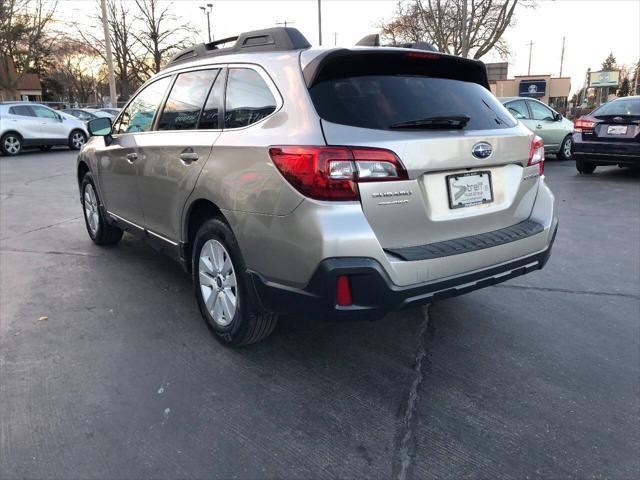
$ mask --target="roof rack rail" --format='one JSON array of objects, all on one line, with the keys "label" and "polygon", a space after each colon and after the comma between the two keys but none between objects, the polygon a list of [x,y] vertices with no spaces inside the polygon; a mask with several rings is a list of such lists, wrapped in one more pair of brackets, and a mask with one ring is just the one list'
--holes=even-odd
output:
[{"label": "roof rack rail", "polygon": [[[287,27],[278,27],[247,32],[239,35],[218,40],[208,43],[201,43],[180,51],[168,62],[167,67],[180,62],[200,57],[227,55],[237,53],[267,51],[283,51],[305,49],[311,46],[302,33],[295,28]],[[220,46],[234,41],[236,43],[230,47],[220,48]]]},{"label": "roof rack rail", "polygon": [[389,47],[406,48],[410,48],[420,50],[432,51],[437,52],[438,50],[431,44],[427,42],[421,41],[412,43],[408,43],[385,45],[381,45],[380,40],[380,34],[371,34],[364,37],[355,44],[358,46],[376,46],[374,47],[382,46]]}]

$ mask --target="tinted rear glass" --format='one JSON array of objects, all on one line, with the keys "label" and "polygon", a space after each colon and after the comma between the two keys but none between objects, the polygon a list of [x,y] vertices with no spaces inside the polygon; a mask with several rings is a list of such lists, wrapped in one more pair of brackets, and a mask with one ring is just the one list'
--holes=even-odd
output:
[{"label": "tinted rear glass", "polygon": [[13,106],[15,107],[10,107],[9,112],[11,114],[22,116],[35,116],[27,106]]},{"label": "tinted rear glass", "polygon": [[470,119],[464,130],[480,130],[512,127],[517,124],[500,102],[484,87],[477,83],[453,79],[414,75],[365,75],[321,80],[310,88],[311,98],[320,117],[330,122],[359,127],[384,130],[389,128],[392,124],[434,117],[467,115]]},{"label": "tinted rear glass", "polygon": [[640,98],[630,98],[626,99],[622,99],[610,102],[603,105],[594,111],[592,115],[595,116],[622,115],[633,115],[635,116],[640,115]]}]

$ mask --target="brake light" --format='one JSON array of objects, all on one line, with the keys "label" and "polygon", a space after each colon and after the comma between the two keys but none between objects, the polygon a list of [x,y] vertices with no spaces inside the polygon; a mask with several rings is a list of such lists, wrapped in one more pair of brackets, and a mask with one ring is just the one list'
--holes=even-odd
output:
[{"label": "brake light", "polygon": [[348,276],[342,275],[337,277],[336,292],[336,305],[341,306],[347,306],[352,304],[351,290]]},{"label": "brake light", "polygon": [[383,149],[359,147],[285,146],[274,146],[269,148],[269,154],[275,165],[287,181],[303,195],[320,200],[358,200],[357,183],[408,179],[407,172],[398,157],[391,151]]},{"label": "brake light", "polygon": [[528,166],[532,166],[537,164],[539,167],[539,174],[542,175],[544,170],[544,162],[545,158],[544,145],[542,138],[536,135],[533,139],[530,148],[530,154],[528,164]]},{"label": "brake light", "polygon": [[592,120],[588,119],[577,119],[574,124],[574,130],[575,132],[579,132],[592,131],[596,122]]}]

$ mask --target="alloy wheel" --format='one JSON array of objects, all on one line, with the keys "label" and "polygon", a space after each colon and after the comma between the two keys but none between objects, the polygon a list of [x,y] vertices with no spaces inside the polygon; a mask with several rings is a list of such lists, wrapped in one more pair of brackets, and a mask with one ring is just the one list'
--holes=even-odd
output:
[{"label": "alloy wheel", "polygon": [[80,132],[75,132],[72,136],[71,140],[74,147],[74,148],[78,149],[82,148],[82,147],[86,142],[85,136]]},{"label": "alloy wheel", "polygon": [[225,247],[216,240],[208,240],[201,249],[199,261],[199,283],[204,303],[209,314],[219,326],[226,327],[232,322],[238,305],[238,292],[234,267],[229,254]]},{"label": "alloy wheel", "polygon": [[565,158],[568,159],[571,157],[572,141],[570,138],[566,140],[564,144],[563,153]]},{"label": "alloy wheel", "polygon": [[5,151],[11,155],[14,155],[20,152],[21,146],[20,141],[17,137],[11,136],[6,136],[4,142],[4,147]]},{"label": "alloy wheel", "polygon": [[87,184],[84,191],[84,211],[86,220],[92,235],[95,236],[97,233],[99,225],[99,213],[98,209],[97,198],[93,187],[91,184]]}]

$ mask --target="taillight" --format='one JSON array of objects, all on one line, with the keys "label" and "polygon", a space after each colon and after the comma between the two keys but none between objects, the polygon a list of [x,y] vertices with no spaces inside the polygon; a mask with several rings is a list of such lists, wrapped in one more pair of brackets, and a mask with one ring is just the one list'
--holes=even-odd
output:
[{"label": "taillight", "polygon": [[530,154],[528,164],[528,166],[532,166],[537,164],[539,167],[539,174],[542,175],[544,170],[544,162],[545,158],[544,145],[542,138],[536,135],[533,139],[530,148]]},{"label": "taillight", "polygon": [[592,131],[596,122],[592,120],[588,119],[577,119],[574,124],[574,130],[575,132],[579,132]]},{"label": "taillight", "polygon": [[303,195],[320,200],[358,200],[357,183],[408,179],[407,172],[399,159],[393,152],[383,149],[360,147],[286,146],[274,146],[269,148],[269,154],[275,165],[287,181]]}]

